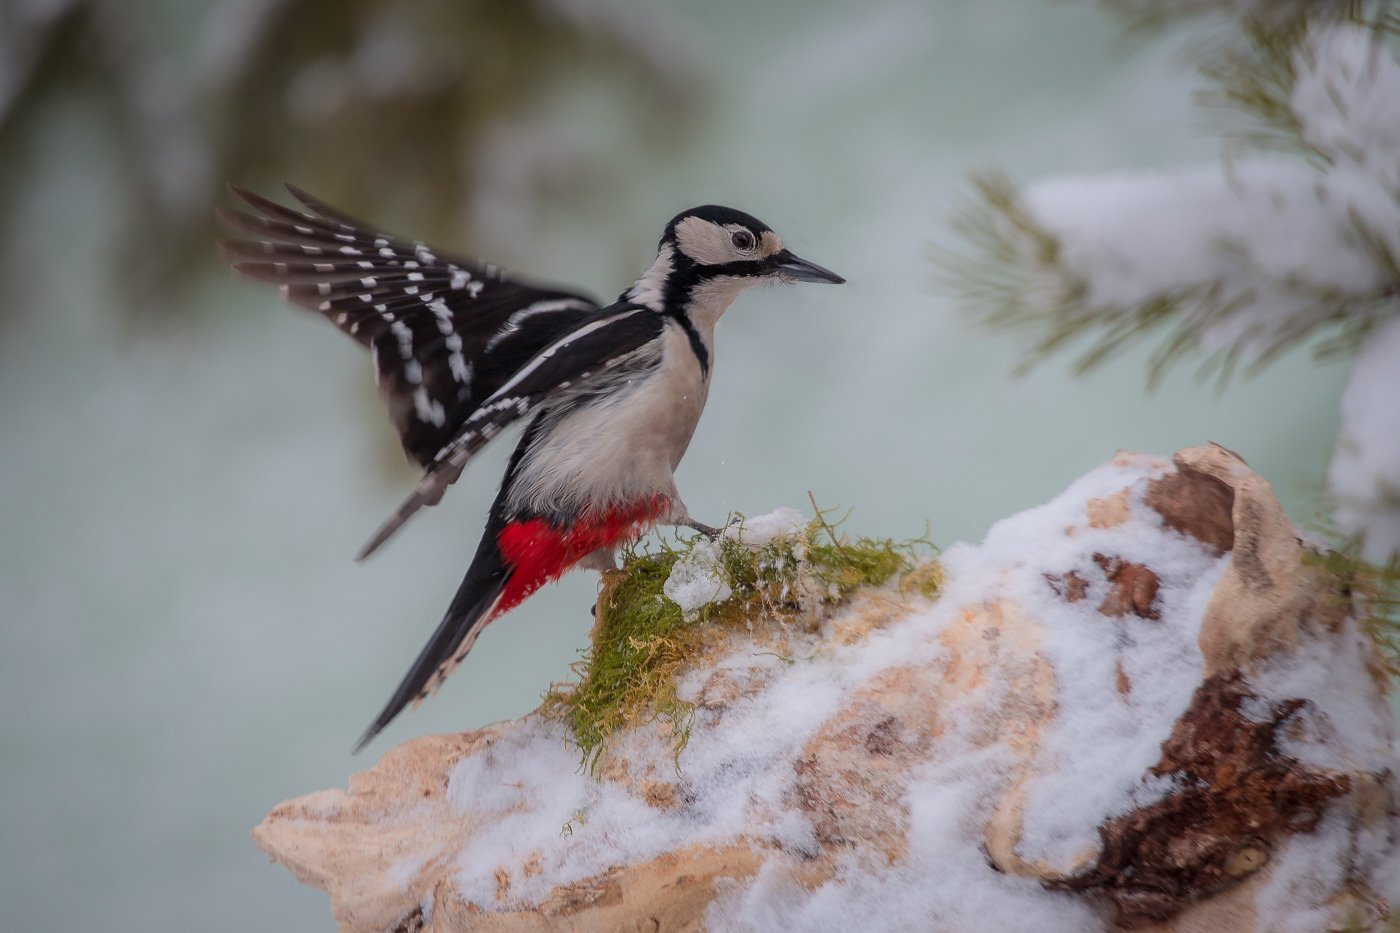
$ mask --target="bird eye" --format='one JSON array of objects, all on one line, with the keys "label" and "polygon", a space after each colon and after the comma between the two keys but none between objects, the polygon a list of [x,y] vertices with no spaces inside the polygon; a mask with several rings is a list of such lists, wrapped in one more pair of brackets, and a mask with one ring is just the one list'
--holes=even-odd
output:
[{"label": "bird eye", "polygon": [[743,251],[748,251],[754,248],[754,238],[752,234],[745,230],[734,231],[731,237],[731,241],[736,248]]}]

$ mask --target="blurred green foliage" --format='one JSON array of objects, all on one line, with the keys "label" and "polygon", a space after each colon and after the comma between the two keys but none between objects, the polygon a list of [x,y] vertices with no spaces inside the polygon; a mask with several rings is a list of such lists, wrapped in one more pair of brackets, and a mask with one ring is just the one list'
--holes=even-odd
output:
[{"label": "blurred green foliage", "polygon": [[[631,100],[638,132],[653,140],[665,137],[694,82],[681,63],[649,44],[646,26],[596,5],[530,0],[191,0],[187,2],[57,0],[0,5],[0,162],[11,170],[0,174],[0,248],[28,234],[13,209],[46,157],[36,140],[49,116],[62,108],[87,105],[82,119],[98,122],[103,157],[122,180],[114,197],[118,235],[108,251],[114,306],[126,310],[167,307],[170,289],[213,263],[213,210],[227,181],[265,188],[287,178],[357,212],[411,228],[416,237],[452,242],[468,238],[482,152],[494,122],[525,113],[542,94],[576,79],[581,69],[615,76],[622,100]],[[23,304],[9,287],[23,285],[10,275],[0,286],[1,309]],[[540,159],[564,177],[572,182],[566,151]]]}]

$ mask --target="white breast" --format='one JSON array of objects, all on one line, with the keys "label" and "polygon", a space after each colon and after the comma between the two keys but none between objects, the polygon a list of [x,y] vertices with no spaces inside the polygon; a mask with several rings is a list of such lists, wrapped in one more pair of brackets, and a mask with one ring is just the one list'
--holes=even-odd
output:
[{"label": "white breast", "polygon": [[[673,472],[685,453],[704,406],[709,384],[681,327],[668,320],[661,338],[662,359],[658,366],[602,398],[577,407],[567,406],[567,397],[550,407],[567,412],[550,421],[524,456],[508,501],[513,510],[535,513],[572,513],[626,504],[657,493],[677,500]],[[578,394],[587,395],[587,386],[579,386]]]}]

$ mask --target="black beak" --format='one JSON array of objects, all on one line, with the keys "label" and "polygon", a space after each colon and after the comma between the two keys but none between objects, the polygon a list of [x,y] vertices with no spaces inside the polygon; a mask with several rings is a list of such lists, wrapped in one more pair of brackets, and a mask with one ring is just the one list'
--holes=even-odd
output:
[{"label": "black beak", "polygon": [[843,284],[845,279],[831,271],[794,255],[785,249],[769,257],[774,269],[782,277],[791,281]]}]

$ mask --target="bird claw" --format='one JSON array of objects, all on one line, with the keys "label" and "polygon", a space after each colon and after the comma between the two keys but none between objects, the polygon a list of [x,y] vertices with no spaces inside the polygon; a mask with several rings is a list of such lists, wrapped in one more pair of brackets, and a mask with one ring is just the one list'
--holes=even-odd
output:
[{"label": "bird claw", "polygon": [[682,523],[682,524],[699,532],[711,540],[716,540],[723,530],[694,520],[688,520]]}]

